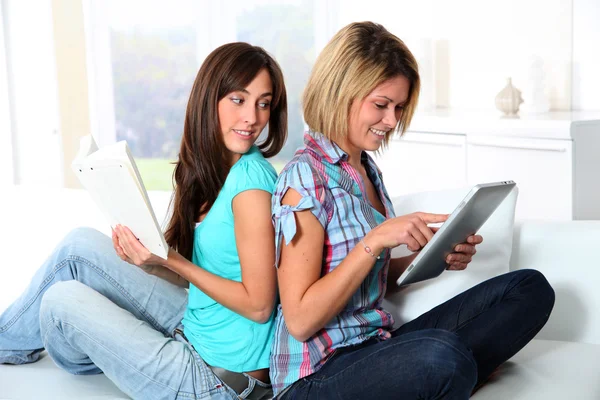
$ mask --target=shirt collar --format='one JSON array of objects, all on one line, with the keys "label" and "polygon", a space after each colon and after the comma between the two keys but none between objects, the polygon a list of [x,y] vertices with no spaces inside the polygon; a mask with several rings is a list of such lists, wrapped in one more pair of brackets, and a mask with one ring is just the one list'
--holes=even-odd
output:
[{"label": "shirt collar", "polygon": [[[348,159],[348,154],[343,150],[334,142],[323,135],[323,134],[310,130],[305,133],[304,140],[305,145],[327,160],[330,164],[335,164],[342,160],[345,161]],[[361,161],[369,164],[377,171],[377,167],[365,151],[361,152]]]},{"label": "shirt collar", "polygon": [[304,139],[305,145],[322,157],[328,162],[332,164],[336,164],[341,160],[348,160],[348,154],[340,148],[337,144],[320,133],[310,130],[304,134]]}]

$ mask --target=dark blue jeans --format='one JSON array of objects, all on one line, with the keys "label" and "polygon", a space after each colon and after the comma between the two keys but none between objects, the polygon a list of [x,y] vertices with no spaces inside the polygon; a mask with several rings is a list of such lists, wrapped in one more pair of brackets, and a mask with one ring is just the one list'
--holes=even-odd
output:
[{"label": "dark blue jeans", "polygon": [[510,358],[526,345],[546,323],[554,304],[554,291],[541,273],[534,270],[519,270],[490,279],[460,294],[392,332],[392,338],[387,340],[371,339],[359,345],[338,350],[319,371],[294,383],[281,398],[286,400],[299,399],[467,399],[475,387],[485,381],[498,366]]}]

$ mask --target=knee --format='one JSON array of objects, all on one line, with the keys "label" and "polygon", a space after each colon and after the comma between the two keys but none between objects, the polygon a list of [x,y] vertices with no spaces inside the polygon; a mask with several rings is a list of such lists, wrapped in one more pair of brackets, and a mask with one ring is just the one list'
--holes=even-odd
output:
[{"label": "knee", "polygon": [[514,272],[518,278],[518,285],[519,297],[525,299],[541,313],[547,317],[549,316],[553,308],[555,301],[555,294],[554,290],[544,275],[539,271],[531,269],[519,270]]},{"label": "knee", "polygon": [[39,314],[40,322],[40,326],[42,333],[42,340],[45,336],[44,332],[52,326],[57,326],[81,310],[81,302],[76,298],[85,298],[85,289],[90,290],[85,285],[77,281],[68,281],[58,282],[51,286],[44,294],[41,301]]},{"label": "knee", "polygon": [[468,393],[474,387],[477,381],[477,364],[470,349],[465,345],[455,333],[449,331],[437,329],[422,331],[421,337],[423,344],[420,349],[422,365],[426,368],[426,374],[435,382],[448,387],[464,388]]},{"label": "knee", "polygon": [[87,227],[79,227],[70,231],[62,240],[59,245],[60,248],[75,248],[88,245],[97,241],[101,238],[106,236],[97,230],[93,228]]},{"label": "knee", "polygon": [[72,260],[81,257],[87,258],[96,254],[104,254],[108,252],[114,252],[111,239],[104,234],[92,228],[86,227],[80,227],[72,230],[65,236],[55,249],[53,255],[56,264],[66,260]]}]

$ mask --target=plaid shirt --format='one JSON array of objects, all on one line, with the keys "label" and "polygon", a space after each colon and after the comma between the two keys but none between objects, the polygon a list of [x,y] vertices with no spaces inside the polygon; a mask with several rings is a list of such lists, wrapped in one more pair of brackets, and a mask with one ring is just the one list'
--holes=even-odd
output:
[{"label": "plaid shirt", "polygon": [[[325,231],[321,277],[333,271],[356,245],[362,246],[359,241],[373,228],[394,215],[392,204],[381,179],[381,173],[372,158],[363,151],[362,160],[385,208],[386,216],[381,215],[368,201],[362,177],[347,161],[348,156],[340,147],[319,133],[309,132],[304,137],[305,147],[298,150],[291,162],[287,164],[278,179],[272,201],[272,215],[276,233],[276,264],[278,268],[282,242],[288,244],[296,234],[295,211],[308,210],[318,219]],[[381,308],[386,289],[390,250],[385,250],[363,282],[340,313],[305,342],[298,342],[287,330],[280,304],[277,312],[275,337],[271,354],[271,380],[276,395],[294,382],[319,370],[336,349],[357,344],[375,336],[385,339],[389,338],[394,323],[392,315]],[[281,200],[289,187],[295,190],[303,197],[296,206],[281,205]]]}]

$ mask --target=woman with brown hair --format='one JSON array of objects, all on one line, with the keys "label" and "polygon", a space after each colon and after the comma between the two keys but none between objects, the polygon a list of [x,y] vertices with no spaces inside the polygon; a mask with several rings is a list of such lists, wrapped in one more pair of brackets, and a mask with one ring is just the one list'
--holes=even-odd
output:
[{"label": "woman with brown hair", "polygon": [[[0,316],[0,363],[21,364],[36,361],[44,347],[59,366],[74,374],[105,373],[119,388],[132,397],[145,399],[184,398],[262,399],[271,397],[268,370],[274,323],[274,306],[276,299],[276,275],[274,269],[274,232],[270,215],[270,202],[277,173],[265,159],[278,153],[285,142],[287,131],[287,99],[282,73],[275,60],[261,48],[244,43],[231,43],[214,50],[200,68],[189,98],[180,152],[174,173],[175,191],[172,203],[173,213],[165,235],[170,248],[167,260],[151,254],[126,227],[116,226],[111,239],[93,229],[79,228],[69,234],[37,272],[26,292]],[[268,123],[268,135],[259,145],[254,144]]]},{"label": "woman with brown hair", "polygon": [[[278,279],[281,305],[277,315],[271,362],[271,380],[278,399],[467,399],[475,386],[484,382],[494,369],[521,349],[547,322],[554,300],[554,292],[541,273],[530,270],[515,271],[484,282],[396,329],[392,315],[381,306],[385,295],[398,290],[395,282],[415,257],[391,258],[391,248],[403,245],[416,252],[426,245],[435,232],[428,224],[446,221],[447,215],[416,213],[396,217],[380,171],[368,153],[380,150],[393,134],[404,134],[409,125],[417,103],[420,81],[416,60],[403,42],[379,24],[366,22],[350,24],[338,32],[325,47],[317,59],[304,93],[304,118],[310,130],[305,136],[305,144],[280,174],[273,198],[272,209],[276,232]],[[449,269],[462,270],[469,264],[482,237],[474,234],[457,246],[446,258]],[[410,169],[397,174],[411,174]]]}]

